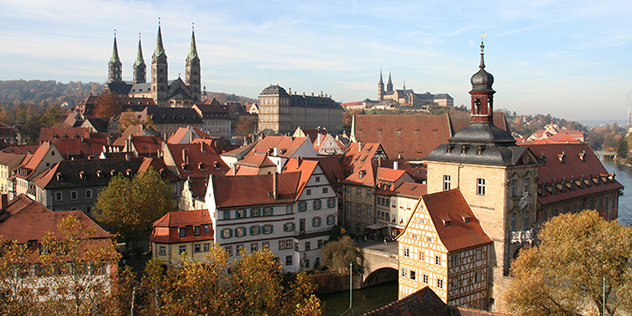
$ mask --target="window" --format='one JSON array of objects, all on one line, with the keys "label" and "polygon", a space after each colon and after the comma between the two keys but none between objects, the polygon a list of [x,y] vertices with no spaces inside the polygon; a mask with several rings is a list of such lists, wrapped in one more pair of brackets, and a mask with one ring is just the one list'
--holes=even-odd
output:
[{"label": "window", "polygon": [[428,280],[429,281],[428,275],[424,274],[423,277],[423,282],[424,284],[428,284]]},{"label": "window", "polygon": [[444,175],[443,178],[443,190],[445,191],[450,190],[451,186],[451,176],[449,175]]},{"label": "window", "polygon": [[237,230],[236,231],[235,233],[236,237],[241,237],[245,236],[246,232],[246,231],[245,227],[239,227],[235,229]]},{"label": "window", "polygon": [[357,197],[361,197],[361,190],[362,189],[358,188],[356,190],[356,195]]},{"label": "window", "polygon": [[455,255],[451,257],[451,266],[453,267],[457,265],[458,263],[458,257],[459,256]]},{"label": "window", "polygon": [[481,260],[482,258],[482,250],[478,249],[476,253],[476,260]]},{"label": "window", "polygon": [[286,260],[285,262],[286,266],[292,266],[293,264],[293,256],[286,256]]},{"label": "window", "polygon": [[200,236],[201,231],[200,226],[195,226],[194,229],[194,235],[196,236]]},{"label": "window", "polygon": [[334,198],[330,198],[327,200],[327,204],[328,208],[335,208],[336,206],[336,199]]},{"label": "window", "polygon": [[251,252],[255,252],[258,251],[258,243],[254,242],[256,243],[251,243]]},{"label": "window", "polygon": [[371,198],[371,194],[372,194],[370,189],[367,189],[367,193],[366,196],[367,198]]},{"label": "window", "polygon": [[512,180],[511,185],[512,191],[512,195],[514,198],[517,194],[517,180],[513,179],[515,180]]},{"label": "window", "polygon": [[92,214],[92,208],[91,206],[87,206],[86,209],[86,214]]},{"label": "window", "polygon": [[515,225],[516,218],[515,217],[515,213],[512,213],[511,216],[511,231],[515,231],[516,230]]},{"label": "window", "polygon": [[236,211],[236,218],[241,218],[246,217],[246,211],[242,209]]},{"label": "window", "polygon": [[403,269],[402,267],[401,272],[402,277],[406,277],[407,275],[407,271],[404,267]]},{"label": "window", "polygon": [[529,224],[529,215],[527,211],[525,211],[524,214],[524,219],[523,228],[524,230],[528,230]]},{"label": "window", "polygon": [[179,253],[181,254],[186,253],[186,247],[185,245],[181,245],[180,247],[179,245]]},{"label": "window", "polygon": [[321,218],[319,217],[314,217],[313,220],[313,227],[317,227],[321,226]]},{"label": "window", "polygon": [[442,289],[443,287],[443,280],[441,279],[437,279],[437,287]]},{"label": "window", "polygon": [[306,211],[307,207],[307,202],[299,202],[298,206],[298,210],[299,212]]},{"label": "window", "polygon": [[404,257],[409,257],[409,248],[404,248],[403,253]]},{"label": "window", "polygon": [[285,223],[284,226],[284,231],[286,232],[290,232],[294,231],[294,223]]},{"label": "window", "polygon": [[319,240],[318,239],[317,244],[318,249],[322,248],[323,244],[323,240]]},{"label": "window", "polygon": [[424,259],[425,261],[425,255],[423,251],[419,251],[419,260],[423,261]]},{"label": "window", "polygon": [[209,252],[210,250],[210,243],[204,243],[203,246],[203,251],[205,252]]},{"label": "window", "polygon": [[222,237],[223,239],[227,239],[232,237],[232,229],[227,228],[222,230]]},{"label": "window", "polygon": [[347,187],[347,190],[346,191],[348,196],[352,194],[351,191],[352,188],[351,187]]},{"label": "window", "polygon": [[326,187],[322,189],[322,193],[324,194],[328,193],[328,188]]},{"label": "window", "polygon": [[273,225],[269,224],[265,225],[264,224],[264,228],[263,233],[266,234],[271,234],[273,231]]},{"label": "window", "polygon": [[525,192],[529,192],[530,178],[525,178],[524,183],[524,190]]},{"label": "window", "polygon": [[318,210],[321,209],[321,205],[322,203],[320,199],[316,200],[314,200],[313,203],[313,208],[314,210]]},{"label": "window", "polygon": [[237,245],[236,246],[236,255],[241,255],[242,251],[244,250],[244,246],[241,244]]},{"label": "window", "polygon": [[441,257],[439,256],[435,256],[435,264],[437,265],[441,265]]},{"label": "window", "polygon": [[480,282],[482,279],[482,273],[480,272],[476,272],[475,275],[475,282]]},{"label": "window", "polygon": [[194,252],[197,253],[201,252],[201,244],[197,243],[198,244],[194,244]]},{"label": "window", "polygon": [[258,225],[254,225],[250,227],[250,235],[253,236],[257,236],[259,234],[260,228]]},{"label": "window", "polygon": [[166,246],[160,246],[159,249],[159,255],[164,256],[166,255]]},{"label": "window", "polygon": [[411,270],[410,273],[410,278],[411,280],[415,280],[416,278],[416,272]]},{"label": "window", "polygon": [[367,207],[366,216],[370,218],[371,216],[371,207]]},{"label": "window", "polygon": [[292,214],[293,212],[293,205],[287,205],[286,208],[286,214]]},{"label": "window", "polygon": [[179,234],[180,238],[181,238],[186,236],[186,232],[185,228],[179,228]]},{"label": "window", "polygon": [[71,191],[70,194],[71,200],[76,200],[78,197],[78,191]]},{"label": "window", "polygon": [[270,248],[269,243],[269,241],[263,241],[262,244],[262,249],[268,249]]},{"label": "window", "polygon": [[298,253],[299,249],[299,242],[295,242],[295,251],[297,251]]},{"label": "window", "polygon": [[431,237],[427,237],[427,242],[432,242],[432,238]]},{"label": "window", "polygon": [[320,176],[316,176],[315,178],[315,182],[320,182]]},{"label": "window", "polygon": [[477,181],[477,186],[476,191],[478,196],[479,195],[484,196],[485,194],[485,179],[479,178],[475,181]]},{"label": "window", "polygon": [[328,215],[327,218],[327,225],[333,225],[335,222],[335,215]]},{"label": "window", "polygon": [[267,208],[264,208],[263,210],[263,214],[264,216],[268,216],[273,215],[273,208],[271,207]]},{"label": "window", "polygon": [[278,246],[279,250],[284,250],[285,248],[285,240],[281,240],[278,242]]},{"label": "window", "polygon": [[85,198],[88,199],[92,198],[92,190],[86,190],[85,193]]},{"label": "window", "polygon": [[307,189],[306,191],[306,195],[311,195],[311,189]]},{"label": "window", "polygon": [[311,250],[311,246],[310,242],[306,242],[305,245],[305,251],[307,251]]},{"label": "window", "polygon": [[209,226],[207,225],[203,225],[204,227],[204,233],[207,234],[209,233]]}]

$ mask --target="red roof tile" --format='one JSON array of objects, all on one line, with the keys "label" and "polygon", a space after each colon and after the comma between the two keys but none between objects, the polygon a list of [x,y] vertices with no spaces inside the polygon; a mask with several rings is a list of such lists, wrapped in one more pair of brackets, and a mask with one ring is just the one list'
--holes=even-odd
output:
[{"label": "red roof tile", "polygon": [[[214,232],[212,226],[212,220],[207,209],[201,210],[197,210],[170,212],[159,219],[153,224],[154,230],[150,236],[150,240],[155,243],[175,243],[214,240]],[[200,227],[200,234],[195,237],[194,230],[195,225]],[[185,228],[185,237],[180,237],[179,232],[179,228]],[[205,232],[203,225],[208,225],[208,232]]]},{"label": "red roof tile", "polygon": [[[224,175],[229,169],[228,167],[218,154],[205,142],[199,142],[201,143],[179,144],[166,144],[164,147],[171,155],[181,177],[193,176],[197,177],[202,176],[207,176],[211,174],[216,175]],[[185,160],[185,154],[188,161],[188,168],[184,168],[187,163]]]},{"label": "red roof tile", "polygon": [[351,143],[347,149],[347,152],[343,158],[342,163],[343,171],[346,177],[344,181],[373,187],[375,184],[375,172],[372,160],[377,158],[383,150],[379,143],[368,143],[364,144],[358,143]]},{"label": "red roof tile", "polygon": [[42,128],[40,131],[39,141],[52,141],[58,139],[64,139],[85,138],[89,138],[91,137],[89,128],[71,127],[66,127],[62,128]]},{"label": "red roof tile", "polygon": [[[257,142],[251,151],[246,155],[252,155],[256,153],[265,153],[272,154],[274,148],[279,148],[279,156],[287,158],[293,157],[295,153],[304,143],[309,141],[307,137],[276,136],[268,136],[263,139]],[[310,143],[309,147],[313,148]]]},{"label": "red roof tile", "polygon": [[301,176],[300,175],[299,185],[296,196],[299,197],[302,193],[311,176],[314,172],[319,163],[316,161],[292,158],[288,160],[283,169],[284,172],[300,172]]},{"label": "red roof tile", "polygon": [[423,195],[427,195],[427,184],[404,182],[394,191],[398,196],[406,197],[411,198],[418,198]]},{"label": "red roof tile", "polygon": [[215,201],[218,208],[285,203],[295,202],[300,176],[300,172],[290,172],[278,174],[278,199],[273,199],[273,180],[274,174],[270,175],[240,176],[211,176]]}]

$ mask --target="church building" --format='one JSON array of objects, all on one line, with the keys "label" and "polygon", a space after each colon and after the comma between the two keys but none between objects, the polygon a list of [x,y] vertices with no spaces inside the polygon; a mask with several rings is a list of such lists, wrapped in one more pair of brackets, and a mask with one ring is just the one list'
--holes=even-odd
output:
[{"label": "church building", "polygon": [[391,101],[390,102],[400,105],[398,106],[419,107],[424,107],[431,105],[447,106],[452,107],[454,104],[454,100],[448,93],[432,94],[428,92],[424,93],[416,93],[411,89],[406,89],[405,82],[402,89],[394,89],[389,70],[388,82],[385,89],[381,70],[380,72],[380,79],[378,85],[378,101],[382,103]]},{"label": "church building", "polygon": [[151,82],[146,82],[146,65],[143,57],[141,41],[139,37],[137,56],[133,68],[133,82],[126,82],[122,80],[122,64],[119,57],[116,38],[115,34],[112,55],[108,67],[108,82],[105,89],[113,93],[138,98],[152,98],[158,107],[183,107],[190,108],[194,104],[201,101],[201,72],[200,59],[197,52],[194,29],[192,32],[190,49],[186,59],[185,78],[168,79],[168,66],[167,55],[163,44],[161,28],[159,23],[156,45],[152,56],[151,73]]}]

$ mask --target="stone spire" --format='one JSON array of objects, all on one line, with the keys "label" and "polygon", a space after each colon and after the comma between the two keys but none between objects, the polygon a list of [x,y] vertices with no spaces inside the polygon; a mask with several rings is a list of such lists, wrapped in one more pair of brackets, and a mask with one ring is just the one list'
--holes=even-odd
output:
[{"label": "stone spire", "polygon": [[192,26],[192,32],[190,49],[188,55],[186,59],[185,74],[185,83],[189,88],[194,102],[198,102],[201,101],[201,67],[196,46],[195,34],[194,29],[194,23]]},{"label": "stone spire", "polygon": [[380,68],[380,77],[378,85],[378,101],[380,101],[380,102],[384,100],[384,85],[383,80],[382,71]]},{"label": "stone spire", "polygon": [[109,82],[118,82],[122,81],[122,64],[119,57],[117,45],[116,34],[116,29],[114,35],[113,49],[111,58],[108,64],[108,78]]},{"label": "stone spire", "polygon": [[161,30],[160,19],[159,24],[156,45],[152,58],[151,85],[151,93],[152,97],[158,106],[163,107],[168,106],[168,65],[167,56],[163,44]]},{"label": "stone spire", "polygon": [[387,87],[387,91],[392,92],[393,90],[393,84],[391,78],[391,71],[389,70],[388,80]]},{"label": "stone spire", "polygon": [[137,55],[136,60],[133,67],[134,79],[134,83],[145,83],[146,81],[146,65],[143,57],[141,41],[141,36],[139,32],[139,38]]},{"label": "stone spire", "polygon": [[162,39],[160,22],[159,20],[159,25],[158,29],[156,45],[153,56],[158,57],[159,57],[166,53],[165,52]]}]

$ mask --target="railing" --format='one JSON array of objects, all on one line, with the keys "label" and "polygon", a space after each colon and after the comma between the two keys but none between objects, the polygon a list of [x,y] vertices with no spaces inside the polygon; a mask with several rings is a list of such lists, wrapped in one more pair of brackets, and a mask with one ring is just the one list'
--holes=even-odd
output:
[{"label": "railing", "polygon": [[520,231],[512,231],[511,234],[511,242],[514,243],[522,243],[526,242],[531,243],[535,240],[535,235],[533,229],[528,229],[530,230]]}]

